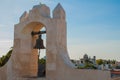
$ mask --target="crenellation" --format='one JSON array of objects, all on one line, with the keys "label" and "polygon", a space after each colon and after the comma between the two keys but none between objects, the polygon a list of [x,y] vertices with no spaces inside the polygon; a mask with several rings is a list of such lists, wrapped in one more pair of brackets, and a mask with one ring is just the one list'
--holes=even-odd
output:
[{"label": "crenellation", "polygon": [[32,10],[34,14],[31,14],[34,15],[35,14],[40,16],[40,15],[47,18],[50,18],[50,8],[44,4],[39,4],[41,5],[35,5],[32,9]]},{"label": "crenellation", "polygon": [[27,11],[25,11],[20,18],[20,22],[24,22],[23,21],[27,19],[25,18],[28,18],[29,13],[28,15]]},{"label": "crenellation", "polygon": [[65,21],[65,12],[63,8],[60,3],[55,7],[55,9],[53,11],[53,18],[56,19],[64,19]]}]

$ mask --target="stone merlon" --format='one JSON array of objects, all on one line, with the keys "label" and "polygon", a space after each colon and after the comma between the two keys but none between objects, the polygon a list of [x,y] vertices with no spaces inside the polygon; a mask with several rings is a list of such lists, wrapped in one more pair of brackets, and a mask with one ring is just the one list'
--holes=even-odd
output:
[{"label": "stone merlon", "polygon": [[46,17],[50,17],[50,8],[44,4],[38,4],[40,5],[35,5],[32,10],[34,10],[39,11],[39,15]]},{"label": "stone merlon", "polygon": [[24,21],[28,16],[29,14],[25,11],[20,18],[20,22]]},{"label": "stone merlon", "polygon": [[65,12],[63,8],[60,3],[55,7],[55,9],[53,11],[53,18],[56,18],[59,19],[57,18],[61,19],[65,19]]}]

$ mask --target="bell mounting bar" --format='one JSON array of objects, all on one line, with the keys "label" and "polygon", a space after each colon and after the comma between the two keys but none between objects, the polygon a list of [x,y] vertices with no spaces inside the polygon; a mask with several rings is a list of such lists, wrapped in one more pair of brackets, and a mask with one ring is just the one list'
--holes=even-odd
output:
[{"label": "bell mounting bar", "polygon": [[45,34],[47,32],[45,31],[40,31],[36,32],[32,31],[31,34],[32,36],[40,34]]}]

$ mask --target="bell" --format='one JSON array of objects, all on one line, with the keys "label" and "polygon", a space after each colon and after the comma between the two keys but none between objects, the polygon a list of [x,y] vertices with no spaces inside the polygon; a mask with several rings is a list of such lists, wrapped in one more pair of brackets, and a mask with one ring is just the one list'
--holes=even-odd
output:
[{"label": "bell", "polygon": [[44,44],[43,46],[43,41],[41,37],[41,34],[40,34],[38,39],[36,41],[36,46],[35,44],[34,49],[45,49]]}]

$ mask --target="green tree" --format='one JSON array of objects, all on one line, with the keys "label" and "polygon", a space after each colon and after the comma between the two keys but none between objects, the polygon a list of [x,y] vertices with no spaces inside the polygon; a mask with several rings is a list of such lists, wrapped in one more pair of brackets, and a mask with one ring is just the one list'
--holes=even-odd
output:
[{"label": "green tree", "polygon": [[111,63],[114,64],[116,63],[116,60],[111,60]]},{"label": "green tree", "polygon": [[1,57],[0,59],[0,68],[2,64],[2,62]]},{"label": "green tree", "polygon": [[46,60],[44,58],[40,58],[42,59],[39,59],[39,64],[46,64]]},{"label": "green tree", "polygon": [[96,64],[100,65],[104,63],[102,59],[99,59],[95,61],[98,63]]},{"label": "green tree", "polygon": [[96,67],[92,64],[91,63],[87,63],[84,67],[84,68],[89,69],[97,69],[97,67]]},{"label": "green tree", "polygon": [[12,53],[13,49],[12,47],[5,56],[4,54],[0,59],[0,67],[1,67],[6,64],[10,57]]},{"label": "green tree", "polygon": [[116,66],[116,69],[120,69],[120,66]]}]

